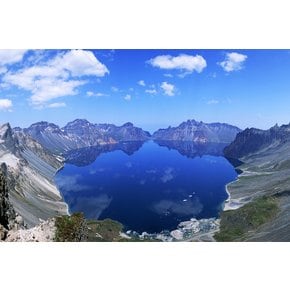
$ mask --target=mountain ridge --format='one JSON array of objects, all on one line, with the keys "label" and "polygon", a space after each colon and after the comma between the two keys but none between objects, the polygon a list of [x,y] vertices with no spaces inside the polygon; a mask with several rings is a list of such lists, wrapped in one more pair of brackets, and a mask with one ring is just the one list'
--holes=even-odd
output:
[{"label": "mountain ridge", "polygon": [[154,132],[152,136],[153,140],[159,140],[182,141],[189,141],[199,143],[229,143],[233,141],[237,133],[242,131],[238,127],[225,123],[221,123],[217,122],[213,123],[205,123],[201,121],[199,122],[193,119],[182,122],[179,126],[173,127],[170,126],[166,129],[160,129]]}]

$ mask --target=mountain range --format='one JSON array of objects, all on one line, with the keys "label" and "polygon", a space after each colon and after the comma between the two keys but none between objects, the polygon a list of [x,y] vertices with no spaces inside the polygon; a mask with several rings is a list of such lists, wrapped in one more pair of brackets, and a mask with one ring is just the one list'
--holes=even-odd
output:
[{"label": "mountain range", "polygon": [[52,123],[44,122],[33,123],[30,127],[22,129],[18,127],[13,130],[24,133],[29,135],[36,140],[46,148],[55,153],[62,153],[70,150],[93,146],[108,144],[113,144],[125,141],[144,141],[150,139],[150,133],[136,127],[131,123],[128,122],[121,126],[117,126],[112,124],[93,124],[84,119],[76,119],[62,128]]},{"label": "mountain range", "polygon": [[61,128],[53,123],[43,122],[34,123],[30,127],[22,129],[18,127],[13,129],[16,132],[21,132],[30,136],[46,148],[55,153],[63,153],[71,150],[88,147],[109,144],[115,144],[120,142],[137,141],[145,141],[150,139],[167,141],[169,140],[188,141],[198,143],[229,143],[234,140],[237,133],[241,131],[239,128],[227,124],[215,123],[209,124],[192,120],[182,123],[177,127],[164,129],[160,129],[151,136],[149,132],[145,131],[140,128],[136,127],[130,122],[126,123],[121,126],[117,126],[112,124],[93,124],[84,119],[76,119]]},{"label": "mountain range", "polygon": [[196,143],[229,143],[233,141],[238,133],[242,131],[239,128],[228,124],[222,123],[210,123],[198,122],[194,120],[189,120],[182,123],[176,127],[169,127],[166,129],[160,129],[153,133],[152,138],[155,140],[180,141],[188,141]]}]

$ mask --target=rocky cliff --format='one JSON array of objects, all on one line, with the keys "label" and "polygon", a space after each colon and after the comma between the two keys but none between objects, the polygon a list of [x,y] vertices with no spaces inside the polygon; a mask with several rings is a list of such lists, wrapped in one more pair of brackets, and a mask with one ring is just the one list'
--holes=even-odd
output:
[{"label": "rocky cliff", "polygon": [[290,123],[289,125],[275,126],[267,130],[262,130],[254,128],[249,129],[249,128],[237,134],[235,140],[228,146],[224,149],[224,153],[226,157],[238,159],[257,152],[262,151],[290,142]]},{"label": "rocky cliff", "polygon": [[9,199],[16,213],[23,217],[24,221],[27,226],[33,226],[39,223],[41,219],[45,220],[51,217],[67,213],[67,206],[63,201],[60,193],[54,183],[54,176],[57,170],[63,166],[63,159],[56,155],[54,155],[44,148],[37,142],[28,135],[20,131],[13,132],[9,124],[5,124],[0,127],[0,164],[5,164],[6,170],[6,182],[8,190]]},{"label": "rocky cliff", "polygon": [[184,141],[188,141],[198,143],[228,143],[232,142],[235,138],[237,133],[241,131],[240,129],[234,126],[228,124],[222,123],[208,123],[198,122],[194,120],[189,120],[182,123],[176,127],[170,127],[166,129],[160,129],[153,134],[152,138],[156,140]]}]

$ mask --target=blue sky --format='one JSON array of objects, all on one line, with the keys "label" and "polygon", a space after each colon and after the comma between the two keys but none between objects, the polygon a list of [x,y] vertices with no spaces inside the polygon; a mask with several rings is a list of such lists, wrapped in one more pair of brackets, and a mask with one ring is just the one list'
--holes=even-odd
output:
[{"label": "blue sky", "polygon": [[43,120],[53,122],[61,126],[77,118],[85,118],[94,123],[113,123],[119,125],[129,121],[149,131],[178,124],[188,119],[193,119],[206,122],[224,122],[236,125],[243,129],[248,127],[268,128],[276,124],[290,123],[290,54],[288,50],[193,50],[19,50],[0,50],[0,123],[9,122],[14,126],[26,127],[35,122]]}]

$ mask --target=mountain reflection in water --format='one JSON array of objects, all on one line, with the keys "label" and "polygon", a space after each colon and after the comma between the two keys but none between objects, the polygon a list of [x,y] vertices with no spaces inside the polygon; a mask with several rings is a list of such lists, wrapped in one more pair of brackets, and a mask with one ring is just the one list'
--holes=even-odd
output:
[{"label": "mountain reflection in water", "polygon": [[217,217],[227,196],[224,185],[235,179],[237,175],[233,167],[222,155],[223,147],[227,144],[196,144],[189,142],[150,141],[148,142],[127,142],[86,148],[69,152],[65,166],[56,176],[56,181],[69,207],[71,212],[83,211],[87,218],[94,219],[110,218],[119,221],[124,224],[125,228],[141,232],[146,231],[151,233],[175,229],[179,222],[195,217],[196,219]]}]

